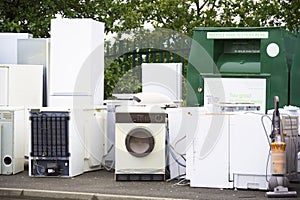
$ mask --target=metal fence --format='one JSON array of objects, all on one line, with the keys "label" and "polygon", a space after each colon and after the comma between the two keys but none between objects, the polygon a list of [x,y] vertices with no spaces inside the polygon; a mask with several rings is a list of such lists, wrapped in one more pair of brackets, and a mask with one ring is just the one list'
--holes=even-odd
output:
[{"label": "metal fence", "polygon": [[[141,38],[135,39],[118,40],[113,43],[109,42],[105,43],[105,63],[106,71],[112,63],[118,63],[119,71],[123,72],[119,74],[115,73],[115,76],[120,76],[125,73],[129,71],[136,77],[138,78],[138,82],[141,83],[141,63],[182,63],[182,68],[183,76],[186,77],[187,66],[188,62],[187,59],[189,54],[190,48],[190,42],[189,38],[178,38],[180,37],[175,38],[150,38],[145,39]],[[110,86],[106,86],[107,91],[105,94],[106,98],[111,95],[112,91],[108,91]],[[133,81],[126,81],[131,82],[136,85],[137,83]],[[135,88],[133,91],[129,91],[123,92],[136,92]],[[136,88],[136,86],[132,87]]]},{"label": "metal fence", "polygon": [[151,41],[144,41],[141,39],[137,41],[135,39],[134,41],[126,40],[120,41],[113,44],[107,43],[105,46],[105,58],[115,60],[126,63],[125,66],[125,70],[133,69],[143,63],[182,63],[184,68],[186,68],[187,60],[184,58],[187,58],[190,50],[190,42],[185,40],[173,41],[172,44],[169,40],[167,41],[163,38],[159,38]]}]

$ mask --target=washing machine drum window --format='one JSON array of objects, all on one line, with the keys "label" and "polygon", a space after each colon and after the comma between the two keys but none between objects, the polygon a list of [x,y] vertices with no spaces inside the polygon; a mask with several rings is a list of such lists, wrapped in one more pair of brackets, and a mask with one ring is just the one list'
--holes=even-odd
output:
[{"label": "washing machine drum window", "polygon": [[154,145],[154,139],[152,135],[148,130],[141,128],[136,128],[129,132],[126,138],[125,144],[128,152],[132,155],[138,157],[144,157],[151,153],[153,151]]}]

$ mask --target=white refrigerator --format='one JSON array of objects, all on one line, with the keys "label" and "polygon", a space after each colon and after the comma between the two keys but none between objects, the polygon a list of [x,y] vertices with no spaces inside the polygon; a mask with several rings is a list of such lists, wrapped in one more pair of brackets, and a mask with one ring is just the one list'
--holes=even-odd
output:
[{"label": "white refrigerator", "polygon": [[87,106],[101,105],[103,101],[104,87],[104,23],[89,19],[52,19],[51,24],[50,72],[50,97],[49,106],[61,107],[68,106],[74,106],[78,107],[78,105],[73,105],[74,99],[78,97],[79,101],[74,103],[80,103],[79,107],[84,105]]}]

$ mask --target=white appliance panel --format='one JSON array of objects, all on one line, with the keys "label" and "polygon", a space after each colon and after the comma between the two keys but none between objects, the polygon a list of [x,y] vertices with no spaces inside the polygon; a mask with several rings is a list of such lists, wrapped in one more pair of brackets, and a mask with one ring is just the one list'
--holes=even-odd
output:
[{"label": "white appliance panel", "polygon": [[193,142],[196,136],[200,131],[201,129],[199,121],[199,116],[207,111],[202,107],[182,107],[178,108],[169,108],[165,110],[168,114],[168,119],[169,137],[170,143],[175,149],[179,153],[185,154],[186,160],[185,165],[186,163],[186,168],[180,166],[175,161],[170,154],[170,169],[171,177],[176,177],[182,172],[186,172],[186,179],[190,180],[193,175],[193,160],[194,162],[193,155],[194,152],[193,147]]},{"label": "white appliance panel", "polygon": [[17,43],[18,39],[27,39],[32,37],[32,35],[28,33],[0,33],[0,64],[17,64]]},{"label": "white appliance panel", "polygon": [[266,168],[268,161],[270,166],[271,164],[268,159],[269,149],[270,149],[269,142],[269,135],[271,132],[271,122],[269,118],[265,117],[263,119],[264,124],[267,132],[264,131],[262,121],[262,115],[252,114],[240,114],[238,115],[232,115],[230,118],[230,142],[231,146],[230,150],[231,154],[231,168],[232,172],[242,174],[246,174],[263,175],[270,174],[270,168],[266,173]]},{"label": "white appliance panel", "polygon": [[252,103],[261,106],[260,112],[265,114],[266,104],[266,79],[260,78],[210,78],[206,77],[204,80],[204,107],[208,107],[211,111],[215,111],[217,104],[226,103],[231,103],[235,104],[240,103]]},{"label": "white appliance panel", "polygon": [[229,116],[221,115],[199,115],[199,121],[201,129],[197,134],[193,144],[194,157],[193,170],[193,175],[191,176],[190,183],[190,187],[210,187],[229,188],[233,188],[233,183],[230,179],[229,156],[229,146],[228,142],[229,138]]},{"label": "white appliance panel", "polygon": [[8,94],[9,96],[8,89],[8,71],[9,71],[7,67],[0,67],[0,93],[1,91],[0,100],[0,106],[7,106],[8,104]]},{"label": "white appliance panel", "polygon": [[8,86],[9,93],[9,97],[8,99],[10,107],[11,106],[38,107],[43,105],[42,104],[43,99],[42,97],[43,85],[43,65],[15,65],[10,67],[9,72],[9,88]]},{"label": "white appliance panel", "polygon": [[174,101],[181,105],[182,97],[182,63],[142,63],[142,92],[159,93],[164,94]]},{"label": "white appliance panel", "polygon": [[50,39],[48,38],[32,38],[30,39],[19,39],[18,42],[18,64],[37,65],[43,65],[43,107],[47,106],[49,97],[49,77],[50,71],[49,73],[50,65]]},{"label": "white appliance panel", "polygon": [[93,115],[88,115],[85,126],[84,125],[85,149],[85,164],[84,171],[89,171],[92,169],[98,169],[102,167],[103,158],[104,154],[104,148],[105,132],[105,128],[104,124],[105,120],[105,115],[106,111],[104,110],[102,111],[98,111],[98,116],[102,116],[102,120],[100,122],[96,115],[96,111],[94,111]]}]

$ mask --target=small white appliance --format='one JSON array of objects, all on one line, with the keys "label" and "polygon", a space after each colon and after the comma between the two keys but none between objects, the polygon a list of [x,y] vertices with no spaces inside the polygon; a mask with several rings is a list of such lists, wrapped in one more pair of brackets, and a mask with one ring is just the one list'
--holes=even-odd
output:
[{"label": "small white appliance", "polygon": [[[0,106],[19,106],[24,107],[26,111],[28,107],[42,107],[43,103],[43,65],[38,65],[16,64],[0,64]],[[28,124],[25,124],[24,138],[27,138],[24,140],[25,156],[28,156]],[[28,117],[27,112],[25,112],[25,118],[27,121]]]},{"label": "small white appliance", "polygon": [[22,106],[26,108],[29,107],[42,107],[42,100],[43,94],[42,96],[43,86],[43,65],[18,65],[0,64],[0,90],[1,94],[0,99],[0,106]]},{"label": "small white appliance", "polygon": [[98,125],[95,115],[95,110],[85,109],[56,108],[44,107],[45,108],[30,109],[30,131],[31,129],[29,144],[30,144],[29,169],[29,176],[40,177],[54,176],[67,177],[72,177],[83,173],[83,172],[95,170],[101,168],[103,153],[103,134],[101,129]]},{"label": "small white appliance", "polygon": [[142,93],[159,93],[167,96],[175,103],[180,106],[182,102],[182,63],[142,63]]},{"label": "small white appliance", "polygon": [[[239,112],[248,111],[253,112],[266,113],[266,93],[267,83],[266,78],[242,78],[208,77],[204,77],[204,107],[210,110],[210,112],[216,113]],[[203,90],[200,87],[199,90]]]},{"label": "small white appliance", "polygon": [[136,180],[165,180],[166,152],[166,113],[160,106],[154,105],[142,106],[122,106],[116,107],[115,140],[115,178],[117,181]]},{"label": "small white appliance", "polygon": [[48,105],[49,95],[49,84],[50,56],[50,39],[48,38],[31,38],[29,39],[18,39],[17,44],[17,63],[19,64],[32,65],[43,65],[43,107],[46,107]]},{"label": "small white appliance", "polygon": [[20,39],[27,39],[32,38],[32,35],[28,33],[0,33],[0,64],[17,64],[17,41]]},{"label": "small white appliance", "polygon": [[0,170],[0,174],[7,175],[15,174],[24,170],[24,123],[25,119],[24,118],[24,107],[0,107],[0,154],[1,159]]}]

